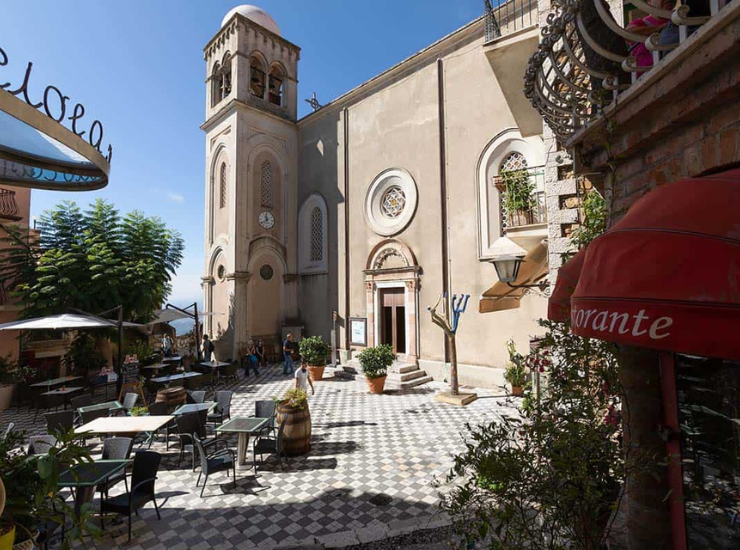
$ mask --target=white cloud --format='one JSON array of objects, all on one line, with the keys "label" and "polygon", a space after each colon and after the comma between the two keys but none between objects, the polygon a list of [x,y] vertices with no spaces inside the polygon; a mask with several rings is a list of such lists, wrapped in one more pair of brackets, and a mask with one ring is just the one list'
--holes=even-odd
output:
[{"label": "white cloud", "polygon": [[167,195],[167,199],[173,202],[182,203],[185,201],[184,197],[182,194],[171,192],[167,192],[166,197]]}]

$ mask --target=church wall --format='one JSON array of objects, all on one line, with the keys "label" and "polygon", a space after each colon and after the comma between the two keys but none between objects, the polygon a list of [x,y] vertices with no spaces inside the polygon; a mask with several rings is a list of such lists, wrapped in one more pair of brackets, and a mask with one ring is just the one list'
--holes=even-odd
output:
[{"label": "church wall", "polygon": [[477,242],[477,171],[479,158],[489,142],[504,130],[517,127],[513,116],[482,48],[483,38],[444,59],[445,105],[447,140],[448,207],[451,293],[471,294],[468,308],[462,318],[457,336],[458,362],[470,365],[505,366],[509,356],[504,346],[507,340],[513,338],[519,350],[528,350],[530,336],[542,333],[535,320],[546,316],[547,299],[532,293],[522,299],[520,309],[479,314],[477,304],[478,298],[497,279],[492,263],[479,260]]}]

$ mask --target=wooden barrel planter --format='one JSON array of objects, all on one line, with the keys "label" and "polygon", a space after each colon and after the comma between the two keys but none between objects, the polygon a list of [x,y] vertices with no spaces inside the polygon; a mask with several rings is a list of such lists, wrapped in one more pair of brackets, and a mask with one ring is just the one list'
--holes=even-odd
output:
[{"label": "wooden barrel planter", "polygon": [[283,443],[286,455],[291,456],[301,455],[307,453],[310,449],[311,431],[312,433],[310,412],[307,403],[302,409],[289,406],[287,401],[283,401],[278,404],[277,417],[277,425],[279,426],[285,417],[286,420],[284,431]]},{"label": "wooden barrel planter", "polygon": [[184,387],[174,387],[172,388],[162,389],[157,392],[156,398],[156,402],[164,402],[167,404],[168,412],[174,411],[178,406],[186,404],[187,394]]}]

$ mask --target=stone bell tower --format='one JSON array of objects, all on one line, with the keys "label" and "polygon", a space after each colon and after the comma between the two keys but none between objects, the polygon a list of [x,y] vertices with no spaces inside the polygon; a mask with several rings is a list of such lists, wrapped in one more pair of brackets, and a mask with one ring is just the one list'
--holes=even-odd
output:
[{"label": "stone bell tower", "polygon": [[203,50],[206,63],[206,120],[201,127],[206,133],[205,260],[202,282],[205,309],[215,314],[205,319],[204,330],[215,340],[217,357],[221,360],[237,358],[239,346],[251,339],[279,339],[282,325],[297,317],[296,236],[296,187],[298,146],[296,85],[300,48],[283,38],[276,22],[261,8],[242,4],[227,13],[219,30]]}]

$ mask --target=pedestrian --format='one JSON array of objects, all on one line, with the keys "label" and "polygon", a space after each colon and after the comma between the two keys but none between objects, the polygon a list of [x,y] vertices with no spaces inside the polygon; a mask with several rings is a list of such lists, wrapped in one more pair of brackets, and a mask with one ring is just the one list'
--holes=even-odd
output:
[{"label": "pedestrian", "polygon": [[209,362],[213,360],[214,344],[206,333],[203,337],[202,350],[205,362]]},{"label": "pedestrian", "polygon": [[173,342],[171,337],[165,332],[162,337],[162,350],[165,357],[171,357],[172,355]]},{"label": "pedestrian", "polygon": [[292,341],[293,337],[292,333],[288,333],[284,342],[283,343],[283,353],[284,357],[283,374],[286,375],[292,375],[294,371],[292,355]]},{"label": "pedestrian", "polygon": [[245,378],[249,376],[250,366],[254,371],[255,376],[259,376],[258,363],[255,346],[253,340],[249,340],[248,345],[247,352],[245,360],[245,368],[244,372]]},{"label": "pedestrian", "polygon": [[256,347],[256,353],[259,366],[268,366],[264,346],[262,340],[258,340]]},{"label": "pedestrian", "polygon": [[306,365],[305,363],[302,363],[300,368],[295,372],[295,388],[304,390],[308,394],[308,388],[310,384],[311,390],[311,394],[314,395],[315,394],[315,390]]}]

